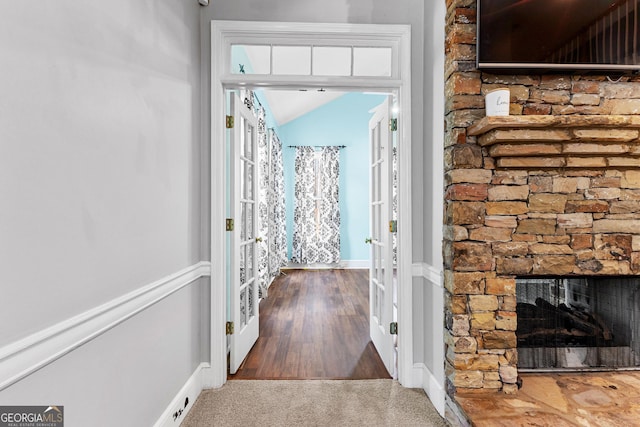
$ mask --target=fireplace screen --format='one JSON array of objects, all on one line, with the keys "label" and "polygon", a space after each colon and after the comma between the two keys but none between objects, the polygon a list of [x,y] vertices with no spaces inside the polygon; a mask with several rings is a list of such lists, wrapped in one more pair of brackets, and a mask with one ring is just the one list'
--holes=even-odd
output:
[{"label": "fireplace screen", "polygon": [[517,329],[518,367],[526,369],[562,368],[575,369],[611,369],[640,367],[640,278],[628,277],[573,278],[517,278]]}]

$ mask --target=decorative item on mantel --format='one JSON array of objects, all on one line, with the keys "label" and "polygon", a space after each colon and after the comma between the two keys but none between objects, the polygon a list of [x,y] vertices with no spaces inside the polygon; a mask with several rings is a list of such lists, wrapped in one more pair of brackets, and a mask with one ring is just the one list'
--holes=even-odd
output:
[{"label": "decorative item on mantel", "polygon": [[496,89],[488,92],[485,96],[485,102],[486,116],[509,116],[510,96],[510,89]]}]

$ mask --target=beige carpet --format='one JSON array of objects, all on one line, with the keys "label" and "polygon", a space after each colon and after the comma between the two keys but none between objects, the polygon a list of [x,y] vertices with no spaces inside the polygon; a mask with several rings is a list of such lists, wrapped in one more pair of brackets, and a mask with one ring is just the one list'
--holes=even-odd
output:
[{"label": "beige carpet", "polygon": [[373,380],[230,380],[222,388],[203,391],[180,427],[203,426],[408,426],[447,426],[422,390],[402,388],[395,380]]}]

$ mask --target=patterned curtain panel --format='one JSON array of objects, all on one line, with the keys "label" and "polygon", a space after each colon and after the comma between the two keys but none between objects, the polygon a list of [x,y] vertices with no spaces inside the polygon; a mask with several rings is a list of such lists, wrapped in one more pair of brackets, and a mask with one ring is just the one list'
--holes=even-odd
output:
[{"label": "patterned curtain panel", "polygon": [[294,188],[294,227],[292,243],[292,261],[296,263],[301,263],[314,262],[313,260],[317,259],[317,253],[315,241],[316,229],[316,204],[315,195],[316,189],[315,152],[312,147],[296,147],[296,154],[294,164],[295,181]]},{"label": "patterned curtain panel", "polygon": [[320,210],[319,214],[320,220],[320,224],[318,236],[319,246],[319,257],[317,262],[324,263],[336,263],[340,261],[340,222],[339,199],[339,157],[340,149],[337,147],[326,147],[321,150],[318,178],[320,193]]},{"label": "patterned curtain panel", "polygon": [[269,212],[269,272],[271,277],[276,277],[279,273],[281,268],[287,264],[287,246],[286,223],[285,196],[283,159],[282,152],[282,144],[277,135],[272,129],[269,133],[270,161],[269,186],[268,206]]},{"label": "patterned curtain panel", "polygon": [[[397,148],[393,146],[392,155],[392,163],[393,161],[392,170],[393,177],[392,184],[392,220],[398,220],[397,207],[398,209],[398,169]],[[392,233],[393,257],[393,265],[397,267],[397,233]]]},{"label": "patterned curtain panel", "polygon": [[266,112],[253,91],[245,90],[240,92],[245,104],[251,110],[257,118],[257,139],[258,151],[257,155],[258,187],[259,196],[258,205],[258,236],[262,240],[257,242],[259,286],[259,297],[266,297],[267,289],[273,278],[280,273],[280,267],[287,265],[286,213],[285,206],[284,171],[282,153],[282,145],[275,131],[266,129]]},{"label": "patterned curtain panel", "polygon": [[339,232],[340,224],[339,199],[339,147],[325,147],[316,152],[312,147],[297,147],[295,162],[295,200],[293,246],[292,261],[298,263],[336,263],[340,261],[340,236]]},{"label": "patterned curtain panel", "polygon": [[254,104],[254,110],[258,118],[257,122],[258,168],[258,190],[259,194],[258,205],[258,236],[262,241],[257,242],[257,250],[258,256],[257,263],[260,291],[260,295],[266,295],[266,290],[270,282],[269,265],[269,243],[268,239],[269,233],[269,190],[270,160],[265,118],[265,111],[262,106]]}]

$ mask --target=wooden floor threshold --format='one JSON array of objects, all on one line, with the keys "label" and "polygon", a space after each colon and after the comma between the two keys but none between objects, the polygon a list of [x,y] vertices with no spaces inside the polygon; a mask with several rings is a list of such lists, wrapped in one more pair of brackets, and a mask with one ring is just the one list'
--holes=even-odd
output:
[{"label": "wooden floor threshold", "polygon": [[367,269],[328,270],[287,270],[287,274],[278,276],[269,288],[268,297],[260,302],[260,336],[235,375],[228,375],[228,379],[297,380],[387,379],[391,378],[369,337],[369,278]]}]

